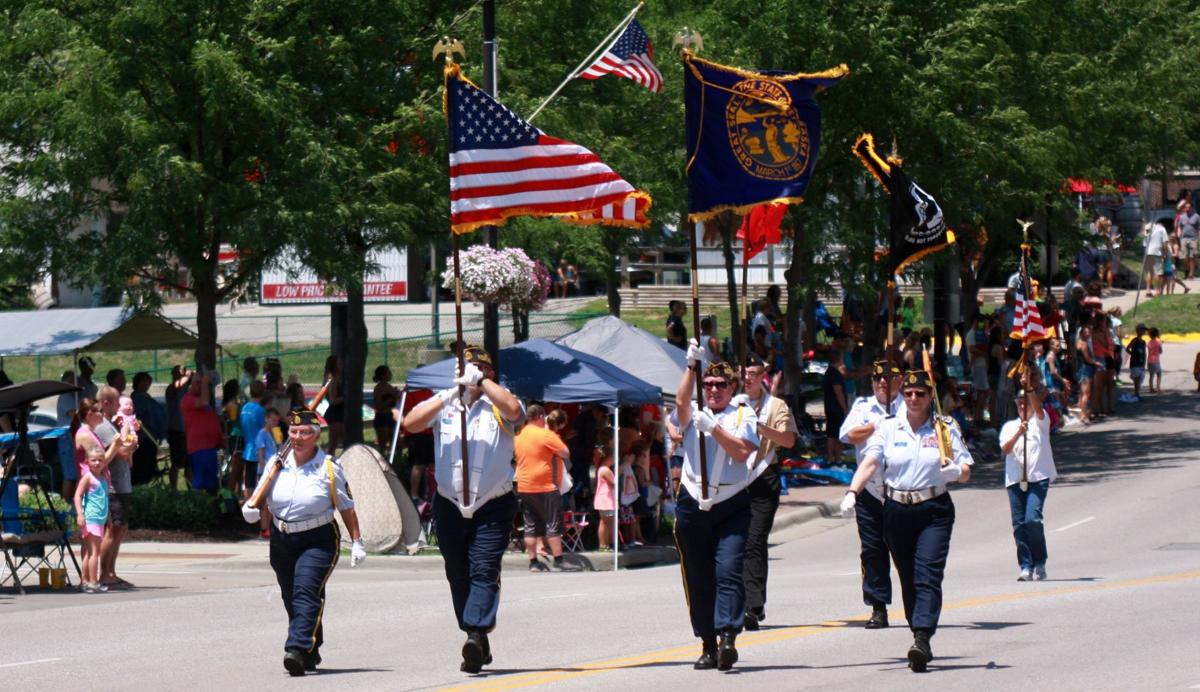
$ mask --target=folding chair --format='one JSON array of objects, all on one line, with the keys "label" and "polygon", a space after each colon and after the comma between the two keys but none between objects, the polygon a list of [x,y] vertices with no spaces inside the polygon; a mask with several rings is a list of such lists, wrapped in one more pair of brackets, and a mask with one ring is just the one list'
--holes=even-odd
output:
[{"label": "folding chair", "polygon": [[584,552],[583,533],[589,525],[588,512],[578,511],[564,511],[563,518],[563,530],[561,538],[564,551],[569,552]]},{"label": "folding chair", "polygon": [[10,579],[19,593],[24,593],[21,577],[28,578],[37,573],[40,567],[63,570],[66,575],[66,585],[71,585],[70,572],[66,570],[66,557],[70,555],[76,574],[80,574],[79,565],[69,541],[69,534],[63,521],[51,504],[46,487],[54,478],[47,464],[32,464],[18,467],[15,475],[7,484],[27,482],[39,506],[32,509],[19,509],[14,516],[3,515],[4,520],[25,520],[19,531],[8,531],[11,522],[5,522],[5,530],[0,536],[5,558],[6,575],[0,576],[0,586],[7,584]]}]

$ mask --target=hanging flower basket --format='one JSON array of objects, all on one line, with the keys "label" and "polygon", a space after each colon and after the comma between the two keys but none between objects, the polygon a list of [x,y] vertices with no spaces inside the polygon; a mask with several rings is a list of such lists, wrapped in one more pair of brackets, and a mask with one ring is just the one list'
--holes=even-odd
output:
[{"label": "hanging flower basket", "polygon": [[[477,245],[460,252],[462,289],[465,297],[478,302],[491,302],[510,307],[523,307],[529,304],[540,284],[537,275],[537,263],[530,259],[521,249],[513,248],[495,250],[485,245]],[[454,286],[453,266],[450,259],[443,277],[443,287],[452,290]]]}]

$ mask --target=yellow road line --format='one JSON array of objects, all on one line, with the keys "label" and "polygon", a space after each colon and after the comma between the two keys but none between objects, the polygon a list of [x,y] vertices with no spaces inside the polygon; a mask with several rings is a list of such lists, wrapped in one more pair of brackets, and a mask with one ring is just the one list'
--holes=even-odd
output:
[{"label": "yellow road line", "polygon": [[[443,688],[443,692],[492,691],[513,690],[588,677],[612,671],[630,669],[665,662],[688,660],[697,653],[697,644],[691,643],[686,645],[544,671],[538,671],[475,681],[462,685]],[[958,600],[944,604],[943,611],[960,610],[1003,603],[1032,600],[1072,594],[1096,592],[1200,579],[1200,570],[1165,575],[1137,578],[1102,584],[1088,584],[1062,587],[1036,591],[1023,591]],[[840,620],[831,620],[816,624],[745,633],[738,638],[739,649],[781,642],[845,628],[856,617]],[[901,608],[892,610],[889,617],[900,620],[904,617]]]}]

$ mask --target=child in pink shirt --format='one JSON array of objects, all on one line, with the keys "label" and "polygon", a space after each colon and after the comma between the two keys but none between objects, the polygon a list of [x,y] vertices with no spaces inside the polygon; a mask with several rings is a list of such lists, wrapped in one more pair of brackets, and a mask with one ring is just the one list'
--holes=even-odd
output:
[{"label": "child in pink shirt", "polygon": [[1147,348],[1147,371],[1149,375],[1149,392],[1154,393],[1161,390],[1161,376],[1162,372],[1161,363],[1161,356],[1163,349],[1163,343],[1160,338],[1160,332],[1156,327],[1149,330],[1150,339]]}]

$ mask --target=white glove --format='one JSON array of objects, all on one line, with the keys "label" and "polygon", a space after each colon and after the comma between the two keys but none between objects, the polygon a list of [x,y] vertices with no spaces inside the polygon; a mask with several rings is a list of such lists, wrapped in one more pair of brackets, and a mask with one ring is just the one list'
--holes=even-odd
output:
[{"label": "white glove", "polygon": [[352,541],[351,549],[351,568],[355,567],[361,563],[366,559],[367,555],[363,541],[360,539]]},{"label": "white glove", "polygon": [[456,385],[469,386],[477,385],[483,378],[483,372],[473,363],[468,362],[464,364],[463,372],[452,380]]},{"label": "white glove", "polygon": [[857,499],[857,495],[852,491],[847,491],[840,505],[840,513],[843,518],[849,518],[854,515]]},{"label": "white glove", "polygon": [[730,400],[730,405],[735,407],[748,406],[749,404],[749,400],[748,395],[743,393],[735,396]]},{"label": "white glove", "polygon": [[687,358],[689,367],[701,365],[704,359],[704,351],[695,339],[690,339],[687,351]]},{"label": "white glove", "polygon": [[962,472],[962,468],[960,465],[951,463],[941,467],[941,472],[943,483],[952,483],[958,481]]},{"label": "white glove", "polygon": [[705,434],[711,434],[713,430],[717,427],[717,422],[714,416],[706,411],[702,410],[693,413],[694,422],[699,431]]},{"label": "white glove", "polygon": [[252,506],[248,503],[242,505],[241,509],[244,520],[248,523],[258,523],[260,520],[260,510],[257,508]]},{"label": "white glove", "polygon": [[441,391],[436,395],[442,402],[443,406],[448,405],[455,409],[461,410],[462,405],[459,388],[456,386]]}]

